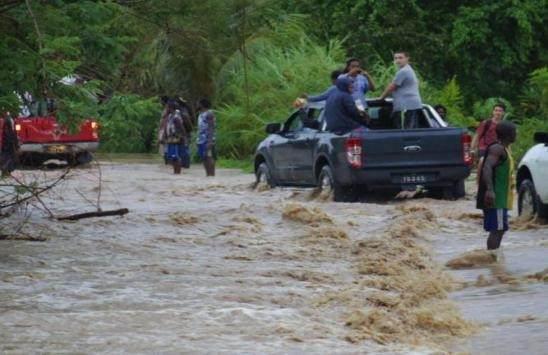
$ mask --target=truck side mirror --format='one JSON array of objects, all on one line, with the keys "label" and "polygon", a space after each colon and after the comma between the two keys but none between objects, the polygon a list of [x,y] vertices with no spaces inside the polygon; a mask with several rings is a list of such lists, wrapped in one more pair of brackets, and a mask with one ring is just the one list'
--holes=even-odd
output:
[{"label": "truck side mirror", "polygon": [[279,133],[281,129],[281,124],[279,123],[270,123],[266,125],[266,133],[271,134]]},{"label": "truck side mirror", "polygon": [[534,141],[537,143],[542,143],[546,145],[548,145],[548,133],[546,132],[536,132],[534,135]]}]

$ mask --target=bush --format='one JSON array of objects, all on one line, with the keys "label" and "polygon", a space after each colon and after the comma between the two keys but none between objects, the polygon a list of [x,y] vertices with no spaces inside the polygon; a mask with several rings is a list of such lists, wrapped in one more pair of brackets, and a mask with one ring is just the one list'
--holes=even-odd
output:
[{"label": "bush", "polygon": [[135,95],[129,95],[123,96],[119,95],[112,98],[100,108],[100,124],[101,150],[107,152],[143,153],[153,151],[156,140],[156,134],[160,119],[161,109],[159,104],[156,98],[151,98],[145,99]]},{"label": "bush", "polygon": [[524,117],[540,117],[545,120],[548,119],[548,67],[543,67],[532,72],[528,81],[528,85],[524,89],[523,95],[521,97],[520,108]]},{"label": "bush", "polygon": [[422,79],[421,82],[421,90],[423,97],[423,101],[433,105],[440,104],[446,107],[447,111],[447,119],[449,123],[455,126],[466,128],[471,127],[475,127],[477,124],[474,118],[464,114],[464,100],[458,83],[455,76],[446,83],[443,88],[438,89],[430,85]]},{"label": "bush", "polygon": [[265,41],[255,46],[247,64],[247,76],[241,56],[224,68],[219,77],[223,80],[217,98],[225,103],[218,110],[218,150],[221,156],[232,159],[247,159],[252,155],[256,146],[265,137],[264,128],[268,122],[284,122],[291,110],[291,105],[294,99],[303,93],[316,93],[324,91],[331,83],[329,76],[331,71],[341,67],[344,57],[344,53],[339,42],[333,42],[326,48],[303,36],[301,40],[283,48],[271,42]]},{"label": "bush", "polygon": [[506,107],[506,112],[505,119],[513,120],[513,114],[514,110],[512,104],[507,100],[503,98],[497,97],[492,97],[485,100],[476,102],[475,102],[473,106],[473,114],[476,119],[478,123],[486,119],[490,118],[493,110],[493,106],[498,103],[503,103]]}]

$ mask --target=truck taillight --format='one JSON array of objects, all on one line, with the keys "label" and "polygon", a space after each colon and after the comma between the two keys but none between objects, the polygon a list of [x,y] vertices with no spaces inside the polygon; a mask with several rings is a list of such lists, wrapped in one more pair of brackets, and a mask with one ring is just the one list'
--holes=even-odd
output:
[{"label": "truck taillight", "polygon": [[473,159],[471,151],[471,145],[472,139],[470,135],[466,133],[464,133],[461,137],[461,141],[463,152],[463,160],[465,164],[466,165],[471,166],[473,162]]},{"label": "truck taillight", "polygon": [[18,132],[21,131],[21,125],[20,124],[16,124],[15,126],[15,130]]},{"label": "truck taillight", "polygon": [[351,167],[356,168],[362,168],[362,138],[350,137],[346,141],[345,146],[346,150],[347,160]]}]

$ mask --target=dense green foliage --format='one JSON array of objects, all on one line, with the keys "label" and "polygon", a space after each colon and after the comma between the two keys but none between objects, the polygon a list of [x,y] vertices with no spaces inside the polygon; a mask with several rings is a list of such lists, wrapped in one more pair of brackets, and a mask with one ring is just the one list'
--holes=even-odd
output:
[{"label": "dense green foliage", "polygon": [[[340,43],[332,43],[328,48],[318,45],[304,36],[290,47],[282,48],[270,43],[263,43],[260,48],[254,48],[255,59],[248,66],[248,79],[246,85],[241,74],[242,61],[240,57],[239,64],[232,64],[226,75],[226,82],[219,92],[220,98],[225,104],[218,109],[218,116],[220,117],[218,138],[220,151],[230,158],[246,158],[252,155],[254,149],[259,141],[265,136],[264,129],[267,122],[281,122],[287,118],[291,108],[290,103],[299,95],[329,86],[329,74],[331,68],[337,68],[344,57],[344,53]],[[245,91],[247,86],[249,94]]]},{"label": "dense green foliage", "polygon": [[[67,123],[91,116],[101,119],[103,150],[130,152],[155,151],[155,131],[160,115],[159,95],[178,95],[192,102],[203,96],[212,97],[219,119],[219,154],[231,158],[247,158],[263,135],[263,124],[267,121],[280,121],[289,113],[292,99],[303,92],[314,93],[323,91],[329,84],[329,71],[341,67],[346,56],[360,57],[377,82],[378,90],[370,95],[377,95],[393,76],[392,53],[398,49],[408,50],[421,79],[421,91],[425,101],[432,104],[441,103],[448,107],[450,123],[471,128],[488,116],[493,102],[504,98],[509,108],[508,118],[520,124],[519,139],[516,149],[519,156],[531,144],[534,130],[548,129],[548,75],[547,30],[542,21],[548,17],[548,0],[448,1],[301,0],[202,0],[99,1],[83,0],[0,0],[0,108],[17,112],[18,101],[13,92],[31,91],[39,98],[46,93],[58,101],[60,119]],[[86,80],[84,85],[68,86],[60,84],[60,79],[75,73]]]}]

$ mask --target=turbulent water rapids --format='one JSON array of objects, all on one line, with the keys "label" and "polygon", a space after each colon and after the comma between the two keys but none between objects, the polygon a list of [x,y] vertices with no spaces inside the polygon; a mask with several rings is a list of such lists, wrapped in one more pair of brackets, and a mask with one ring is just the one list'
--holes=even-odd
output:
[{"label": "turbulent water rapids", "polygon": [[[548,227],[537,223],[515,224],[494,260],[455,268],[444,267],[447,261],[485,245],[485,236],[471,195],[461,201],[443,201],[426,198],[398,201],[389,197],[351,204],[329,202],[305,189],[252,187],[254,176],[234,170],[219,170],[216,178],[206,178],[198,165],[176,177],[164,166],[153,163],[104,162],[101,167],[101,207],[106,210],[125,207],[131,211],[126,216],[88,219],[72,222],[54,221],[38,209],[29,208],[23,233],[45,241],[0,240],[0,352],[5,353],[248,353],[441,353],[455,351],[488,354],[542,353],[548,349]],[[98,191],[97,167],[75,170],[70,178],[42,199],[56,216],[93,210]],[[7,229],[21,217],[16,215],[0,221]],[[32,174],[23,170],[19,176]]]}]

